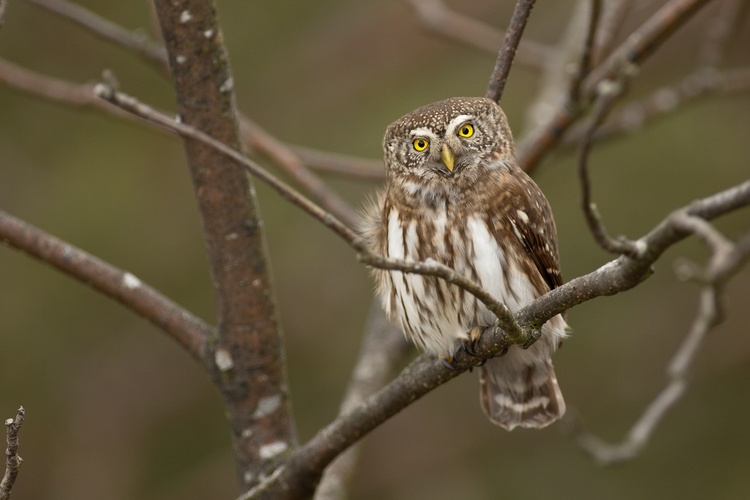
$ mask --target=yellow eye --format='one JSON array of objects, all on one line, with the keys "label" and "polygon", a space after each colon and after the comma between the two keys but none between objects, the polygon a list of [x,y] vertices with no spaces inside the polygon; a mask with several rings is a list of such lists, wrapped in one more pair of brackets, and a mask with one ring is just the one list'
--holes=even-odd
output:
[{"label": "yellow eye", "polygon": [[413,140],[413,146],[416,151],[421,152],[425,151],[428,147],[429,146],[429,142],[427,139],[423,138],[417,138]]},{"label": "yellow eye", "polygon": [[460,127],[458,131],[458,135],[462,137],[467,138],[472,137],[474,134],[474,129],[473,125],[469,123],[466,123]]}]

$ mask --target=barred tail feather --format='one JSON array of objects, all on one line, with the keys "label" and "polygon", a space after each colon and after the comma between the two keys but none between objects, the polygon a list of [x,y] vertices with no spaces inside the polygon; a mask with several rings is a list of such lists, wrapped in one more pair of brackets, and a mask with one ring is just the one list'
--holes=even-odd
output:
[{"label": "barred tail feather", "polygon": [[[566,408],[551,361],[548,357],[538,361],[532,361],[528,364],[520,364],[515,360],[502,357],[488,360],[480,371],[480,396],[482,408],[491,422],[509,431],[516,427],[533,428],[543,428],[562,417]],[[512,348],[508,355],[512,357],[514,353]]]}]

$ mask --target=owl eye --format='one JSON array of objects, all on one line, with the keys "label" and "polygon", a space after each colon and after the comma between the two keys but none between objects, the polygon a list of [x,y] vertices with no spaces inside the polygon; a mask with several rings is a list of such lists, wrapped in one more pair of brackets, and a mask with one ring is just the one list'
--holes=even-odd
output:
[{"label": "owl eye", "polygon": [[465,138],[468,138],[473,136],[475,131],[473,125],[470,123],[465,123],[460,127],[458,131],[458,135]]},{"label": "owl eye", "polygon": [[412,143],[413,147],[416,151],[421,152],[425,151],[428,147],[429,146],[429,142],[427,139],[423,138],[415,138]]}]

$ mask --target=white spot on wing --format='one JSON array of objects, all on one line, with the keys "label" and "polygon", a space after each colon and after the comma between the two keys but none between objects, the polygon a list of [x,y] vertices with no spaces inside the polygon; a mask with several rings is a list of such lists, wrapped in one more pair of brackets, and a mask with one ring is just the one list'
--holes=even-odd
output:
[{"label": "white spot on wing", "polygon": [[529,218],[527,214],[522,210],[517,210],[516,213],[520,221],[524,223],[524,224],[528,224],[529,222]]},{"label": "white spot on wing", "polygon": [[188,10],[185,10],[181,12],[179,21],[184,24],[185,23],[186,23],[192,19],[192,16]]}]

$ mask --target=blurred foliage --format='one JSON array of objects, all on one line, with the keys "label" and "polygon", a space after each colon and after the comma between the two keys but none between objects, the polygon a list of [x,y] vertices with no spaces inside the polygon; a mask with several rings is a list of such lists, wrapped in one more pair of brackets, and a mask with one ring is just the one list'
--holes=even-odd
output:
[{"label": "blurred foliage", "polygon": [[[238,493],[222,406],[201,368],[153,326],[84,286],[15,251],[3,247],[0,258],[0,416],[10,417],[21,403],[28,411],[20,442],[24,462],[14,499],[186,499],[231,498]],[[727,289],[727,321],[709,337],[694,368],[689,393],[659,428],[640,458],[622,466],[603,469],[577,449],[557,425],[543,431],[506,433],[488,424],[478,407],[476,375],[467,375],[433,392],[368,437],[352,499],[548,498],[747,498],[750,488],[747,464],[750,457],[750,335],[750,274],[747,269]],[[382,133],[389,122],[419,105],[452,95],[483,95],[495,57],[424,31],[404,2],[298,1],[220,3],[219,10],[233,66],[240,108],[281,139],[314,148],[378,158]],[[180,141],[163,133],[93,111],[73,109],[0,87],[0,208],[133,273],[210,322],[214,317],[213,300],[196,210]],[[358,349],[373,285],[349,249],[318,224],[261,185],[257,189],[267,233],[286,345],[293,407],[302,440],[333,418]],[[702,262],[707,252],[692,240],[669,251],[657,265],[655,276],[632,292],[583,304],[570,313],[575,332],[554,361],[568,403],[593,430],[609,440],[618,440],[664,383],[667,363],[693,319],[698,287],[677,281],[670,265],[681,255]],[[612,233],[638,237],[675,208],[748,178],[750,95],[709,98],[679,110],[633,134],[597,147],[592,157],[594,196]],[[18,0],[11,2],[0,36],[0,56],[35,70],[77,82],[95,81],[105,68],[113,70],[126,91],[160,108],[175,109],[169,81],[131,55],[48,13]],[[580,213],[574,154],[558,153],[534,174],[552,202],[558,224],[564,274],[569,278],[591,271],[609,259],[590,238]],[[709,7],[645,66],[633,85],[632,95],[642,95],[691,71]],[[148,1],[86,0],[79,3],[128,28],[152,31]],[[562,34],[572,0],[537,5],[525,36],[550,43]],[[539,79],[533,70],[516,67],[502,102],[513,125],[519,126]],[[508,19],[513,2],[452,2],[464,11],[500,26]],[[330,183],[356,205],[377,186],[333,178]],[[718,226],[732,238],[747,230],[747,211],[724,218]],[[748,31],[730,46],[727,64],[748,64]],[[650,9],[639,9],[624,29],[636,27]]]}]

